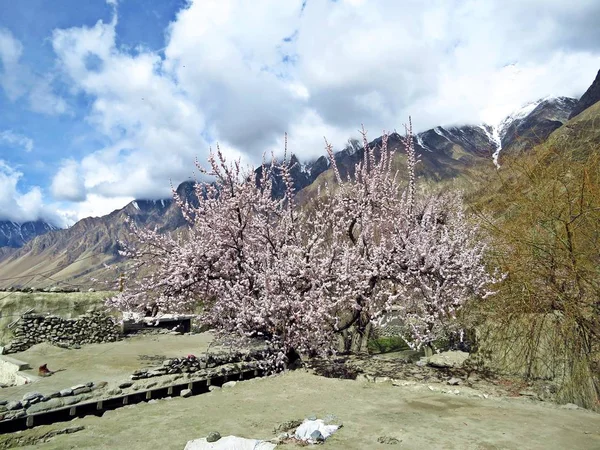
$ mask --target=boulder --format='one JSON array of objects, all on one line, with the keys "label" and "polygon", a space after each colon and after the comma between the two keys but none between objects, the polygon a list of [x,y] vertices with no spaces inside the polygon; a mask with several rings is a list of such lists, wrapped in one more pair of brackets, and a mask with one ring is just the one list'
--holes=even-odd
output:
[{"label": "boulder", "polygon": [[438,368],[461,368],[466,360],[468,359],[470,353],[459,351],[449,351],[436,354],[428,358],[427,365]]}]

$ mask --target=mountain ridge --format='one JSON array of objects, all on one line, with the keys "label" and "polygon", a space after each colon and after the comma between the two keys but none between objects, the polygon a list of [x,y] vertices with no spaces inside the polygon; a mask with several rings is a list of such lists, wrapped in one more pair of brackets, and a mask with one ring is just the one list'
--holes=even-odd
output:
[{"label": "mountain ridge", "polygon": [[[95,287],[90,279],[115,279],[122,260],[117,241],[128,239],[130,233],[124,219],[129,216],[138,226],[155,227],[161,232],[178,230],[186,223],[173,199],[157,200],[135,200],[105,216],[83,219],[66,230],[52,230],[25,243],[21,248],[0,253],[0,278],[33,276],[30,286],[45,287],[58,283],[79,284],[83,287]],[[577,100],[564,97],[542,99],[527,107],[527,113],[515,114],[496,125],[483,124],[456,126],[439,126],[414,135],[415,145],[420,158],[417,174],[423,180],[434,183],[477,177],[480,170],[493,170],[505,155],[524,151],[546,137],[563,124]],[[331,177],[330,163],[325,155],[304,164],[292,153],[289,163],[297,194],[305,199],[313,195],[317,185]],[[345,148],[335,153],[334,157],[343,177],[353,172],[356,163],[363,159],[364,148],[355,140],[349,140]],[[193,181],[186,181],[177,186],[177,192],[185,201],[196,202]],[[387,144],[397,151],[397,166],[403,165],[402,141],[400,135],[392,133]],[[281,195],[284,184],[276,172],[274,182],[276,196]],[[370,141],[369,146],[381,147],[382,136]],[[0,288],[16,284],[10,280],[0,281]],[[37,275],[43,270],[46,276]],[[260,168],[254,173],[259,176]]]}]

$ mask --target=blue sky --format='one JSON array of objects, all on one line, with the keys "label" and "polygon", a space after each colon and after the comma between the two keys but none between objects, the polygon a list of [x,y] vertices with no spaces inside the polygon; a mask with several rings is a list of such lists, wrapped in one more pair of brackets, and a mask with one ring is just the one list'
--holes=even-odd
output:
[{"label": "blue sky", "polygon": [[289,132],[291,149],[304,160],[323,154],[323,135],[340,148],[363,122],[375,138],[384,129],[400,128],[410,113],[419,130],[449,124],[497,122],[520,105],[547,95],[582,95],[600,67],[600,33],[594,19],[600,16],[598,1],[488,1],[428,1],[361,0],[315,1],[169,0],[0,0],[0,220],[47,220],[64,227],[85,216],[105,214],[135,198],[162,198],[168,196],[170,187],[194,175],[193,159],[205,160],[209,147],[218,142],[229,157],[238,157],[249,164],[258,163],[263,152],[281,152],[283,133]]}]

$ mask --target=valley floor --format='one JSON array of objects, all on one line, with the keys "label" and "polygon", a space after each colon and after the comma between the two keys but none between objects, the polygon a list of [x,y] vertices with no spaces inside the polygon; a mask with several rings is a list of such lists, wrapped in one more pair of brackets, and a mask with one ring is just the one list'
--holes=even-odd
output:
[{"label": "valley floor", "polygon": [[[176,398],[131,406],[108,412],[102,417],[88,417],[68,423],[59,423],[0,437],[0,448],[9,448],[13,445],[32,443],[45,433],[71,426],[84,426],[84,430],[71,434],[58,436],[25,448],[46,449],[141,449],[146,448],[183,449],[187,441],[205,436],[212,431],[219,431],[223,436],[234,435],[251,438],[270,439],[274,437],[274,428],[280,423],[313,415],[320,417],[333,413],[345,425],[324,444],[327,449],[375,449],[380,448],[425,449],[585,449],[600,448],[600,415],[589,411],[564,409],[554,404],[496,397],[482,398],[431,391],[426,384],[395,386],[390,383],[374,383],[318,377],[302,369],[277,376],[240,382],[233,387],[189,398]],[[395,438],[401,442],[393,446],[378,443],[378,438],[383,436]],[[285,444],[277,448],[295,448],[295,444]]]}]

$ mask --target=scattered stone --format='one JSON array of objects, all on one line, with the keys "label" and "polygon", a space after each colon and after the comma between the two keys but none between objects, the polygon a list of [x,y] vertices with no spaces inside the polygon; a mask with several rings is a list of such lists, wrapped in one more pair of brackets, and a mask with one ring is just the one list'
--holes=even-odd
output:
[{"label": "scattered stone", "polygon": [[30,392],[23,395],[22,399],[30,404],[31,404],[35,403],[39,401],[44,397],[42,393],[36,392]]},{"label": "scattered stone", "polygon": [[221,439],[221,436],[219,432],[213,431],[208,434],[206,438],[206,441],[210,443],[211,442],[215,442]]},{"label": "scattered stone", "polygon": [[233,387],[238,383],[235,381],[227,381],[229,382],[225,382],[222,386],[224,388],[229,388]]},{"label": "scattered stone", "polygon": [[221,387],[217,386],[215,386],[211,385],[210,387],[209,385],[209,390],[210,392],[215,391],[221,390]]},{"label": "scattered stone", "polygon": [[131,382],[124,382],[118,385],[120,386],[117,386],[121,389],[125,389],[130,387],[134,384]]},{"label": "scattered stone", "polygon": [[7,410],[12,411],[12,410],[16,410],[22,408],[22,403],[19,401],[10,401],[5,405]]},{"label": "scattered stone", "polygon": [[458,385],[462,382],[461,381],[459,378],[453,377],[447,381],[447,384],[450,385]]},{"label": "scattered stone", "polygon": [[189,389],[183,389],[180,394],[180,396],[184,398],[188,398],[188,397],[192,396],[192,391]]},{"label": "scattered stone", "polygon": [[400,443],[401,441],[398,439],[393,437],[385,436],[380,436],[377,440],[378,443],[382,444],[395,445]]},{"label": "scattered stone", "polygon": [[[94,386],[94,383],[93,382],[89,382],[84,386],[90,387],[90,388]],[[106,383],[105,381],[104,383]]]},{"label": "scattered stone", "polygon": [[65,388],[67,389],[64,389],[59,392],[61,397],[64,397],[73,395],[73,390],[69,388]]},{"label": "scattered stone", "polygon": [[6,400],[0,400],[0,406],[4,406],[7,405],[8,401]]},{"label": "scattered stone", "polygon": [[114,396],[118,395],[122,393],[122,390],[118,388],[114,388],[107,391],[108,396],[109,395]]},{"label": "scattered stone", "polygon": [[71,387],[71,390],[76,391],[74,390],[80,389],[86,387],[86,385],[84,384],[77,384],[79,385],[75,385]]}]

